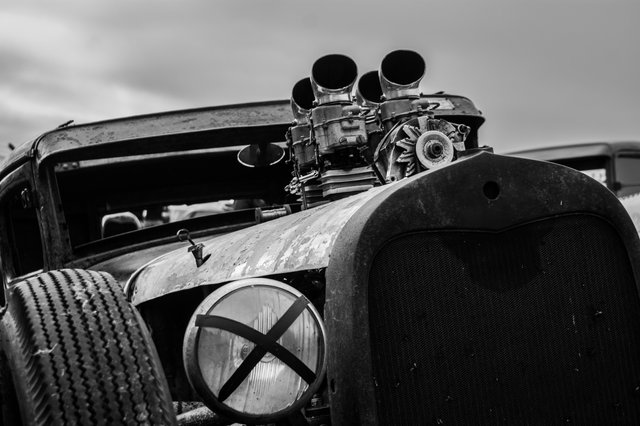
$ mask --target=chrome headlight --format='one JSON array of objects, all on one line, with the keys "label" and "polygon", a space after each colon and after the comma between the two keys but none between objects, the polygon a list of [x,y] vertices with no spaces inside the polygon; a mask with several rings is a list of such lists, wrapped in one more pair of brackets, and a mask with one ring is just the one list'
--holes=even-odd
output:
[{"label": "chrome headlight", "polygon": [[264,422],[282,418],[303,407],[320,385],[325,372],[325,331],[320,315],[306,297],[292,287],[271,279],[257,278],[233,282],[216,290],[201,303],[190,320],[185,336],[183,351],[185,367],[189,381],[210,408],[237,421]]}]

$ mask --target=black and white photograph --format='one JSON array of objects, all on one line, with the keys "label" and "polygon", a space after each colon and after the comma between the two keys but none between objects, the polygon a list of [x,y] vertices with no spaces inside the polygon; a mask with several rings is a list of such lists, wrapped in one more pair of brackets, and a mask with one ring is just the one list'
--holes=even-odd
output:
[{"label": "black and white photograph", "polygon": [[322,426],[361,425],[640,425],[640,2],[634,0],[336,1],[271,0],[157,1],[6,0],[0,8],[0,426],[133,425],[207,426],[212,425]]}]

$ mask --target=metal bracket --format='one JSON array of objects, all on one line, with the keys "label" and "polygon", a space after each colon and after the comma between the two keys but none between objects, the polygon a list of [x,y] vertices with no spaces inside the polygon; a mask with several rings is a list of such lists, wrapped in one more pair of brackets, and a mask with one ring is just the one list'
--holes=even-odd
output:
[{"label": "metal bracket", "polygon": [[183,242],[187,241],[192,245],[187,249],[194,257],[196,262],[196,266],[199,267],[203,264],[211,257],[210,253],[203,257],[203,252],[204,244],[200,243],[195,245],[194,241],[190,238],[190,232],[186,229],[180,229],[176,235],[179,241]]}]

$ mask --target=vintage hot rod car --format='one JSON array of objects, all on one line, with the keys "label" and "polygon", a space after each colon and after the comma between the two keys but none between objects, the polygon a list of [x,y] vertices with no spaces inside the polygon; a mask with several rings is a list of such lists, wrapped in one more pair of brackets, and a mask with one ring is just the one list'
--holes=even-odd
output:
[{"label": "vintage hot rod car", "polygon": [[0,169],[0,256],[3,285],[1,318],[0,401],[2,423],[11,425],[118,424],[512,424],[638,424],[640,420],[640,242],[629,217],[614,194],[589,176],[556,164],[493,154],[490,148],[478,145],[478,130],[484,119],[469,99],[444,93],[422,95],[418,89],[426,64],[414,51],[394,51],[384,58],[378,71],[358,76],[355,62],[342,55],[327,55],[314,63],[310,76],[294,85],[291,100],[172,112],[58,128],[15,150]]}]

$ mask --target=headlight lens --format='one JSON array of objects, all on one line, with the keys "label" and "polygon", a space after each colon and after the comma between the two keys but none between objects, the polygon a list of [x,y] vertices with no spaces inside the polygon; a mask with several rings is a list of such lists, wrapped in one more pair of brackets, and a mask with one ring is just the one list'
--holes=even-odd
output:
[{"label": "headlight lens", "polygon": [[259,278],[239,281],[221,287],[206,298],[196,310],[190,322],[185,336],[184,357],[188,377],[192,384],[211,408],[239,420],[271,420],[284,417],[294,410],[301,408],[317,389],[323,377],[325,365],[325,334],[321,318],[310,302],[294,288],[274,280]]}]

